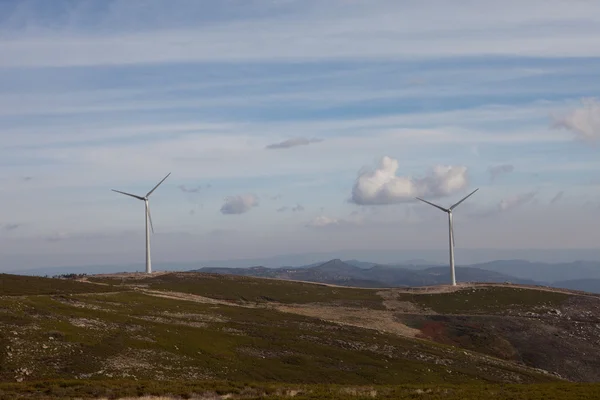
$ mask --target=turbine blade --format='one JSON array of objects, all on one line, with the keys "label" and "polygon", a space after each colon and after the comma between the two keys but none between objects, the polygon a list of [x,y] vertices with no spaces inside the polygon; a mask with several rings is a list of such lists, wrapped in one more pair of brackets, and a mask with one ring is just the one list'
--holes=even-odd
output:
[{"label": "turbine blade", "polygon": [[449,208],[449,210],[453,210],[455,208],[460,204],[463,202],[472,195],[480,189],[478,188],[472,192],[456,203]]},{"label": "turbine blade", "polygon": [[154,231],[152,219],[150,209],[149,202],[148,204],[148,208],[147,213],[148,211],[148,216],[149,220],[152,233],[154,234]]},{"label": "turbine blade", "polygon": [[437,208],[445,212],[448,212],[449,210],[444,208],[440,206],[423,199],[418,197],[415,198],[417,199],[428,204]]},{"label": "turbine blade", "polygon": [[122,194],[132,197],[133,197],[140,200],[144,200],[144,198],[143,197],[128,193],[120,191],[114,189],[110,189],[113,191]]},{"label": "turbine blade", "polygon": [[452,246],[455,247],[455,238],[453,226],[453,222],[451,226]]},{"label": "turbine blade", "polygon": [[151,190],[147,193],[146,197],[149,197],[164,181],[169,177],[171,173],[169,173]]}]

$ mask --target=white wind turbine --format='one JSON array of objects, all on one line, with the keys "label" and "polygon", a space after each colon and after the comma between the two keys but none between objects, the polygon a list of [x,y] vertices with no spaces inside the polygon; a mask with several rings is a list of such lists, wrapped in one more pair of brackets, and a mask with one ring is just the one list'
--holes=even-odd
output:
[{"label": "white wind turbine", "polygon": [[455,272],[454,257],[454,248],[455,244],[454,240],[453,223],[452,212],[455,208],[478,190],[478,188],[450,207],[446,208],[440,206],[418,197],[415,199],[417,199],[439,209],[447,213],[448,214],[449,228],[449,255],[450,259],[451,279],[452,285],[455,286],[456,284]]},{"label": "white wind turbine", "polygon": [[153,225],[149,205],[149,196],[169,177],[171,173],[169,173],[151,190],[144,196],[140,196],[112,189],[111,190],[115,192],[119,193],[144,201],[145,205],[145,214],[146,248],[146,273],[150,274],[152,272],[151,268],[150,245],[150,228],[152,229],[152,233],[154,233]]}]

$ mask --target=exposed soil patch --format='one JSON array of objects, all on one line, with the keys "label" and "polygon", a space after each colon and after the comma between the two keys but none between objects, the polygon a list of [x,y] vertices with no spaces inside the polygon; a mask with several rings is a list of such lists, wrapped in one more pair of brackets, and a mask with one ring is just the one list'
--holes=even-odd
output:
[{"label": "exposed soil patch", "polygon": [[387,311],[372,310],[356,308],[340,307],[334,307],[317,304],[305,304],[301,305],[279,305],[274,308],[279,311],[292,313],[319,318],[323,320],[341,324],[359,327],[377,330],[383,332],[387,332],[409,337],[414,337],[420,332],[417,329],[411,328],[400,322],[394,319],[393,314]]}]

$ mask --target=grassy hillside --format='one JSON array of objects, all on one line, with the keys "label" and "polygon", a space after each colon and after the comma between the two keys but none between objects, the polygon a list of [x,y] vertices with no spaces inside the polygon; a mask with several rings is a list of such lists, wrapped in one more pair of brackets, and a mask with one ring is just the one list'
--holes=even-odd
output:
[{"label": "grassy hillside", "polygon": [[489,287],[481,286],[468,289],[445,293],[427,294],[412,294],[400,295],[401,299],[412,302],[441,314],[458,314],[462,313],[475,314],[505,314],[515,310],[532,310],[542,307],[558,307],[570,297],[569,294],[515,287]]},{"label": "grassy hillside", "polygon": [[[0,296],[32,295],[55,294],[78,293],[95,293],[108,292],[128,289],[115,287],[111,285],[107,286],[98,285],[66,279],[52,279],[39,277],[4,274],[0,273]],[[114,279],[111,283],[115,283]]]},{"label": "grassy hillside", "polygon": [[[248,277],[214,274],[188,273],[170,273],[149,278],[144,277],[138,278],[133,277],[127,280],[127,284],[151,289],[180,292],[199,295],[216,299],[239,303],[251,302],[256,303],[276,302],[281,303],[304,303],[323,302],[383,309],[382,300],[374,291],[361,289],[340,287],[330,287],[325,285]],[[119,279],[103,278],[90,278],[91,281],[113,284]]]},{"label": "grassy hillside", "polygon": [[497,385],[486,384],[456,385],[396,385],[392,386],[376,385],[359,386],[355,385],[322,385],[259,383],[238,383],[218,381],[200,381],[196,382],[176,381],[161,382],[151,381],[118,380],[108,381],[76,381],[45,381],[16,384],[0,384],[0,400],[24,400],[37,399],[54,400],[58,398],[65,400],[89,398],[104,399],[174,400],[187,399],[207,400],[218,399],[293,399],[297,400],[372,399],[385,399],[404,400],[408,399],[433,400],[478,400],[488,398],[499,400],[527,399],[532,400],[567,400],[596,399],[599,387],[592,384],[563,384]]},{"label": "grassy hillside", "polygon": [[[288,390],[298,390],[309,398],[345,398],[350,385],[370,399],[371,389],[384,398],[410,398],[418,392],[418,398],[466,398],[490,391],[504,391],[510,399],[511,392],[495,383],[550,383],[560,381],[558,377],[529,367],[539,367],[534,360],[516,356],[527,343],[505,338],[502,325],[480,334],[476,324],[442,321],[445,327],[436,334],[430,328],[431,318],[491,317],[498,315],[518,319],[526,328],[535,326],[523,313],[543,314],[552,309],[574,318],[571,309],[588,315],[590,326],[595,323],[597,303],[582,303],[577,296],[526,289],[494,287],[431,294],[394,290],[341,288],[295,282],[205,274],[174,273],[147,277],[143,276],[91,277],[92,283],[25,277],[7,277],[21,283],[22,289],[2,287],[0,298],[0,379],[0,399],[46,395],[52,398],[115,396],[151,394],[231,393],[237,395],[268,393],[276,397]],[[591,386],[567,386],[572,393],[586,393]],[[594,380],[591,372],[581,374],[578,380]],[[560,355],[546,350],[545,354],[555,361]],[[516,386],[514,391],[529,392],[531,387]],[[449,387],[442,397],[433,388]],[[585,349],[592,356],[596,347]],[[553,325],[556,333],[561,320]]]}]

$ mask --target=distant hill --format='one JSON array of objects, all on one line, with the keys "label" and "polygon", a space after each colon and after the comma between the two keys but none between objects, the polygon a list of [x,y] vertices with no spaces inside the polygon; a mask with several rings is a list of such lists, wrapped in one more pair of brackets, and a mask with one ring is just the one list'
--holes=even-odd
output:
[{"label": "distant hill", "polygon": [[583,279],[600,279],[600,262],[586,261],[576,261],[568,263],[558,263],[552,264],[548,263],[532,262],[524,260],[498,260],[485,263],[481,263],[470,265],[472,267],[498,272],[524,279],[529,279],[541,282],[553,282],[566,280]]},{"label": "distant hill", "polygon": [[[339,259],[334,259],[316,266],[295,268],[288,267],[282,268],[266,268],[262,267],[240,268],[202,268],[193,272],[215,273],[245,276],[264,277],[325,283],[347,286],[376,287],[396,287],[434,285],[448,283],[449,277],[449,268],[436,266],[422,269],[413,269],[383,265],[364,266],[360,267],[352,265]],[[456,271],[458,282],[508,282],[523,284],[537,284],[534,280],[524,279],[493,271],[470,267],[457,267]]]},{"label": "distant hill", "polygon": [[565,288],[567,289],[584,291],[592,293],[600,293],[600,279],[576,279],[574,280],[569,280],[553,282],[551,286],[559,288]]}]

